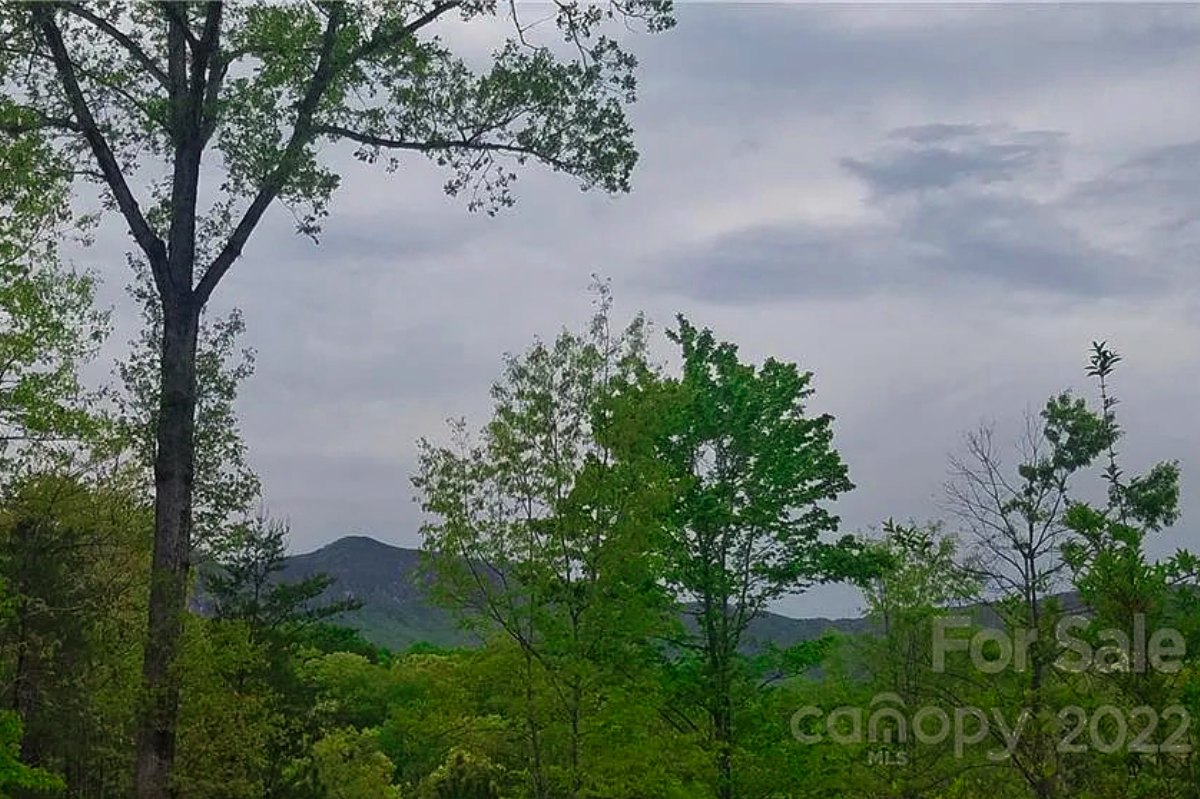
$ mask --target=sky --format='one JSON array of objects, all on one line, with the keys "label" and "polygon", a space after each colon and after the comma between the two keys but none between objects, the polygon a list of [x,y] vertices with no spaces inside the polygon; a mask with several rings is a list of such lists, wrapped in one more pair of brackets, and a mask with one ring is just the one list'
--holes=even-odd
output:
[{"label": "sky", "polygon": [[[888,519],[941,519],[948,461],[971,429],[993,424],[999,441],[1014,440],[1024,415],[1064,388],[1093,392],[1082,371],[1091,340],[1105,339],[1125,357],[1113,381],[1126,437],[1121,449],[1128,471],[1177,458],[1184,472],[1182,519],[1152,549],[1200,545],[1194,526],[1200,498],[1200,7],[1137,5],[806,5],[684,2],[673,32],[629,39],[640,60],[640,100],[632,112],[641,157],[630,195],[581,192],[569,178],[533,167],[517,183],[518,206],[489,218],[440,193],[445,176],[417,160],[389,176],[331,150],[344,178],[318,246],[296,235],[286,211],[272,212],[218,292],[217,308],[241,307],[259,363],[239,402],[246,438],[271,511],[290,520],[294,551],[307,551],[351,533],[414,547],[421,518],[410,483],[417,437],[441,438],[449,416],[482,423],[502,355],[587,321],[591,273],[610,278],[618,320],[643,309],[662,332],[679,312],[739,345],[746,359],[790,359],[816,374],[812,409],[836,416],[836,441],[857,487],[835,506],[846,531],[866,530]],[[786,614],[836,616],[857,613],[861,600],[848,588],[826,588],[779,604]],[[110,230],[79,260],[99,267],[110,292],[124,284],[124,234]]]}]

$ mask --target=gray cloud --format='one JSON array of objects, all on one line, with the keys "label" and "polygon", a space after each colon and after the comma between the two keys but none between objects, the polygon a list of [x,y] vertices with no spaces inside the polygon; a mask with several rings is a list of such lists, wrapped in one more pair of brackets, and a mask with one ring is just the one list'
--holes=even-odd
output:
[{"label": "gray cloud", "polygon": [[880,291],[920,277],[911,269],[912,258],[896,251],[885,253],[887,245],[880,234],[862,229],[842,232],[799,224],[753,228],[723,236],[710,245],[678,255],[646,280],[651,288],[677,291],[706,301],[738,305]]},{"label": "gray cloud", "polygon": [[1076,199],[1082,202],[1119,201],[1160,206],[1166,204],[1178,207],[1180,212],[1193,211],[1200,206],[1200,198],[1194,188],[1200,180],[1200,139],[1151,149],[1117,165],[1096,178],[1084,182],[1077,187],[1075,193]]},{"label": "gray cloud", "polygon": [[[1134,269],[1129,255],[1092,242],[1069,218],[1075,198],[1037,197],[1039,187],[1056,184],[1067,135],[1050,131],[1015,131],[1000,125],[933,123],[890,131],[882,137],[887,144],[865,156],[840,158],[842,168],[867,186],[866,206],[876,212],[867,222],[821,225],[800,221],[734,231],[677,255],[650,280],[655,285],[716,302],[775,302],[832,295],[926,292],[961,297],[965,292],[1046,291],[1085,299],[1122,293],[1165,290],[1171,285],[1164,275]],[[1200,192],[1200,173],[1187,180],[1193,193]]]},{"label": "gray cloud", "polygon": [[1184,274],[1191,275],[1200,252],[1200,139],[1153,149],[1120,164],[1096,178],[1083,183],[1074,189],[1069,200],[1081,215],[1087,215],[1096,223],[1121,231],[1159,261],[1176,264]]},{"label": "gray cloud", "polygon": [[976,135],[986,130],[985,126],[966,124],[931,123],[929,124],[905,126],[894,130],[889,133],[887,138],[894,140],[905,140],[921,144],[929,144]]},{"label": "gray cloud", "polygon": [[926,268],[935,269],[943,280],[988,281],[983,288],[1001,291],[1007,289],[1052,291],[1089,299],[1128,290],[1135,286],[1129,279],[1129,265],[1124,259],[1095,248],[1057,217],[1055,209],[1017,196],[954,196],[931,202],[922,202],[901,218],[899,231],[906,237],[930,250]]},{"label": "gray cloud", "polygon": [[1013,4],[966,4],[943,8],[888,6],[838,8],[820,5],[775,3],[750,8],[738,3],[681,5],[679,35],[664,39],[645,55],[648,65],[671,63],[670,77],[687,74],[685,99],[718,96],[735,102],[756,117],[774,113],[755,103],[753,97],[770,96],[776,103],[801,102],[809,114],[872,101],[897,93],[930,99],[945,104],[987,98],[998,93],[1033,88],[1074,75],[1082,63],[1096,80],[1176,64],[1182,54],[1192,55],[1200,38],[1200,8],[1183,4],[1164,6],[1107,4],[1035,9]]},{"label": "gray cloud", "polygon": [[910,146],[884,151],[863,159],[848,157],[841,160],[842,167],[869,185],[874,193],[883,196],[935,189],[946,189],[964,184],[987,185],[1000,182],[1010,182],[1033,174],[1052,175],[1057,171],[1064,135],[1060,133],[1035,131],[1010,133],[994,127],[967,125],[938,124],[903,128],[892,132],[887,138],[907,141]]}]

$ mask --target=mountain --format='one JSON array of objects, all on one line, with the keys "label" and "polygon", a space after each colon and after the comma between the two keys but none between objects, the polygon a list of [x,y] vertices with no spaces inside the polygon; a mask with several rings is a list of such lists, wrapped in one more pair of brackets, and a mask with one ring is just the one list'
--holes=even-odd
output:
[{"label": "mountain", "polygon": [[365,536],[347,536],[312,552],[287,558],[280,576],[282,580],[296,580],[322,572],[335,580],[327,592],[328,599],[354,598],[362,603],[361,609],[339,616],[334,622],[358,630],[369,642],[394,650],[403,649],[419,641],[442,646],[464,646],[478,642],[461,629],[449,612],[429,601],[428,592],[418,572],[421,554],[418,550],[392,546]]},{"label": "mountain", "polygon": [[[348,536],[312,552],[288,557],[280,579],[293,580],[319,573],[327,574],[335,580],[327,593],[329,599],[355,598],[363,603],[360,610],[340,616],[335,622],[357,629],[372,643],[398,651],[420,641],[442,646],[467,646],[479,643],[476,638],[459,628],[452,616],[429,600],[427,588],[418,572],[421,554],[418,550],[392,546],[366,536]],[[752,649],[770,643],[785,646],[817,638],[829,631],[860,632],[866,628],[863,619],[794,618],[767,612],[753,620],[747,631],[747,642]]]}]

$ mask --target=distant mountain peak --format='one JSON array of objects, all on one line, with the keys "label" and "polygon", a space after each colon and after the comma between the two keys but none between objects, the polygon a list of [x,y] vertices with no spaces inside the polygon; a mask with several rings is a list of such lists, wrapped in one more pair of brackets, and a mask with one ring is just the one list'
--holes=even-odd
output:
[{"label": "distant mountain peak", "polygon": [[393,550],[408,551],[417,551],[384,542],[365,534],[350,534],[337,539],[317,549],[314,553],[341,550],[366,551],[372,550],[387,551]]}]

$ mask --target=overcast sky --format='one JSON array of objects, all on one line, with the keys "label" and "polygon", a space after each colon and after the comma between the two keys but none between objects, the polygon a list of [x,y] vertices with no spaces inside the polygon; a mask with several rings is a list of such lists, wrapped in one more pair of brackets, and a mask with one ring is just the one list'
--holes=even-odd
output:
[{"label": "overcast sky", "polygon": [[[305,551],[352,532],[400,545],[416,545],[419,516],[409,485],[416,437],[441,435],[446,416],[482,421],[501,354],[587,320],[591,272],[611,277],[618,318],[644,309],[662,330],[679,310],[738,344],[749,359],[777,355],[816,372],[814,408],[837,416],[837,444],[858,487],[837,506],[847,530],[864,529],[887,518],[937,518],[948,458],[971,427],[993,422],[1005,438],[1053,392],[1071,386],[1091,392],[1082,370],[1090,340],[1104,337],[1126,357],[1116,377],[1128,469],[1175,457],[1185,470],[1184,519],[1156,548],[1162,552],[1191,540],[1200,497],[1200,252],[1200,8],[1177,6],[813,6],[682,3],[676,31],[633,41],[642,63],[640,101],[633,112],[641,158],[632,194],[615,198],[579,191],[569,179],[533,169],[519,182],[517,207],[494,218],[471,214],[438,191],[443,177],[419,162],[388,177],[332,152],[347,168],[319,247],[295,236],[287,213],[271,215],[219,292],[219,304],[242,307],[260,364],[241,401],[245,432],[272,511],[291,519],[294,550]],[[859,601],[847,590],[823,590],[783,605],[788,613],[852,614]],[[85,261],[119,265],[120,236],[104,236]],[[104,266],[109,286],[122,286],[126,274]]]}]

